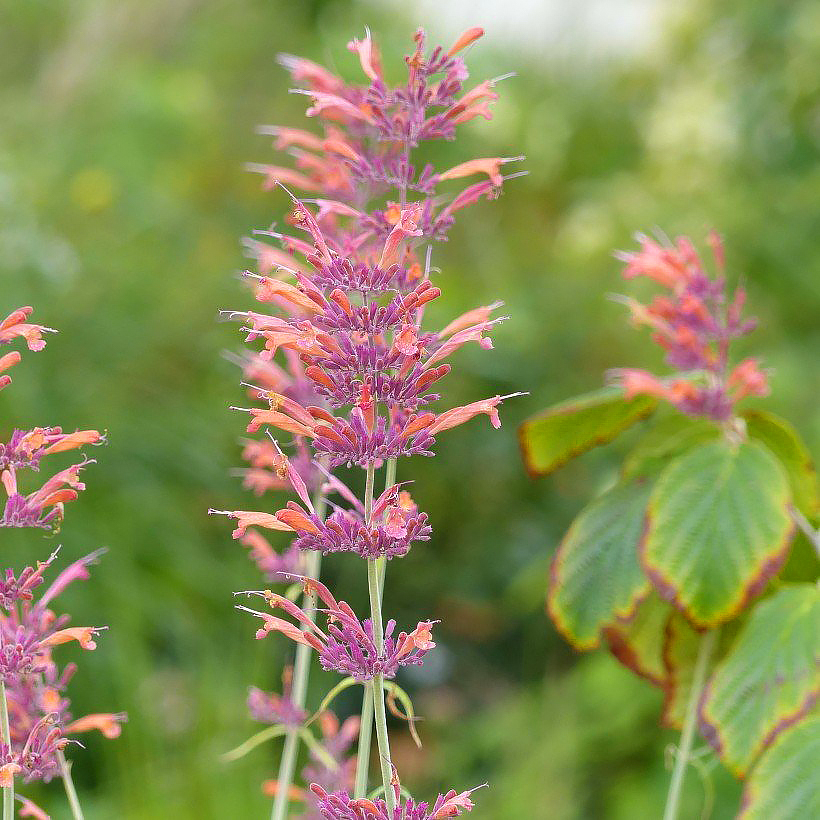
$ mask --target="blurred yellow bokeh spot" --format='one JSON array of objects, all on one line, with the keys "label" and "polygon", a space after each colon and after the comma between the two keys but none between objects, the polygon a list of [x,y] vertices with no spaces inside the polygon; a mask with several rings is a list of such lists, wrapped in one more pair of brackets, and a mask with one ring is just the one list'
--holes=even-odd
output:
[{"label": "blurred yellow bokeh spot", "polygon": [[116,191],[116,183],[112,175],[103,169],[95,168],[86,168],[77,172],[71,180],[69,189],[71,201],[80,209],[90,212],[98,212],[110,207],[114,199]]}]

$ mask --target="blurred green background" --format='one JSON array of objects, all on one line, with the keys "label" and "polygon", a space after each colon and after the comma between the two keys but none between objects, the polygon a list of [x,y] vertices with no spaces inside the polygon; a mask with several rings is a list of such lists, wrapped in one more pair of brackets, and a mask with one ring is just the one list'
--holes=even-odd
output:
[{"label": "blurred green background", "polygon": [[[463,351],[447,385],[452,404],[523,389],[532,395],[506,404],[500,433],[478,422],[441,437],[438,458],[402,464],[400,478],[416,478],[414,496],[433,521],[434,539],[390,567],[386,607],[402,622],[441,617],[438,651],[418,674],[403,679],[423,716],[424,751],[415,752],[402,725],[393,725],[396,757],[407,786],[420,795],[489,781],[473,817],[507,819],[646,818],[658,816],[667,784],[663,749],[676,735],[656,728],[660,695],[601,652],[579,657],[559,639],[542,610],[546,573],[555,545],[576,511],[611,477],[629,438],[535,484],[523,474],[515,438],[516,424],[546,404],[599,386],[609,366],[658,366],[659,357],[605,294],[623,288],[611,250],[631,246],[634,230],[691,233],[699,242],[713,226],[725,235],[730,271],[745,283],[762,328],[743,344],[774,370],[769,408],[794,420],[816,454],[820,449],[820,258],[818,208],[820,193],[820,6],[811,0],[613,2],[598,29],[564,15],[538,15],[539,4],[507,1],[495,36],[487,3],[403,4],[253,0],[29,0],[0,5],[0,312],[33,303],[37,320],[60,330],[41,354],[28,354],[0,399],[0,429],[44,423],[107,429],[110,437],[56,540],[43,541],[38,533],[3,534],[4,561],[19,566],[61,543],[66,561],[105,543],[111,549],[89,583],[71,589],[61,601],[77,622],[110,625],[96,652],[84,654],[71,690],[76,712],[126,710],[131,718],[118,741],[89,737],[86,749],[74,752],[76,778],[89,818],[231,818],[268,816],[259,782],[273,773],[278,750],[272,745],[228,766],[217,757],[255,730],[243,706],[247,685],[275,686],[283,658],[283,641],[254,642],[252,623],[232,610],[231,591],[258,586],[258,575],[222,519],[207,518],[206,509],[254,506],[228,471],[239,464],[238,376],[221,351],[242,346],[235,326],[216,322],[217,309],[250,304],[235,275],[244,265],[238,239],[280,217],[285,204],[242,170],[244,161],[269,161],[270,141],[253,133],[256,123],[301,124],[304,107],[273,58],[281,50],[308,56],[351,74],[356,67],[344,44],[368,23],[396,68],[417,24],[447,43],[470,24],[486,24],[487,36],[468,55],[476,80],[510,71],[492,122],[476,121],[440,153],[445,167],[467,157],[526,154],[529,176],[510,183],[500,201],[468,210],[434,258],[444,293],[434,319],[502,298],[512,318],[497,331],[495,352]],[[686,783],[686,816],[696,818],[714,790],[713,818],[733,817],[740,789],[719,768],[705,786],[694,773]],[[361,563],[346,556],[327,561],[328,576],[354,605],[366,595]],[[68,817],[59,785],[25,790],[58,818]],[[314,703],[334,678],[316,674],[312,680]],[[345,714],[358,706],[353,695],[338,705]]]}]

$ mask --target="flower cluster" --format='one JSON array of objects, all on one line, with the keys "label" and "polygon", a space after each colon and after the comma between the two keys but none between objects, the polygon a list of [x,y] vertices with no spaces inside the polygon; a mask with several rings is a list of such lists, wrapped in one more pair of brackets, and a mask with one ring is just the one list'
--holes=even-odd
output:
[{"label": "flower cluster", "polygon": [[431,632],[433,621],[420,622],[410,633],[401,632],[394,638],[395,622],[391,620],[386,625],[381,650],[376,645],[370,619],[360,620],[346,602],[336,600],[325,585],[315,579],[299,578],[307,594],[316,594],[326,608],[320,610],[327,620],[326,631],[321,630],[306,612],[287,598],[269,591],[246,593],[263,596],[272,609],[281,609],[297,621],[298,626],[281,618],[245,607],[238,607],[259,617],[264,623],[256,632],[257,639],[262,639],[272,632],[279,632],[298,643],[308,646],[317,652],[322,667],[327,670],[334,670],[359,682],[371,681],[377,676],[393,679],[400,666],[419,665],[427,651],[435,647]]},{"label": "flower cluster", "polygon": [[727,293],[723,249],[719,237],[712,233],[710,240],[718,275],[711,278],[690,239],[679,237],[674,244],[662,244],[640,235],[641,251],[618,254],[626,264],[624,278],[646,277],[666,289],[667,293],[656,297],[647,306],[631,298],[624,298],[635,324],[649,326],[653,331],[653,338],[666,352],[666,362],[680,372],[677,376],[663,380],[644,370],[626,369],[612,371],[612,380],[624,386],[627,397],[645,393],[667,400],[687,415],[725,422],[733,416],[735,403],[749,395],[761,396],[768,394],[768,381],[756,358],[747,358],[730,370],[729,351],[731,341],[752,331],[757,322],[742,317],[746,291],[738,287],[732,296]]},{"label": "flower cluster", "polygon": [[[392,619],[382,628],[380,591],[385,559],[404,557],[413,545],[431,538],[431,527],[402,484],[395,481],[396,460],[415,455],[433,456],[437,435],[482,414],[499,428],[501,395],[446,410],[434,408],[456,352],[469,343],[490,350],[500,302],[474,308],[437,331],[422,327],[426,307],[442,295],[430,278],[432,244],[444,240],[459,210],[499,195],[508,164],[523,157],[480,157],[440,171],[428,163],[418,168],[410,157],[422,141],[454,138],[458,127],[478,117],[489,119],[499,77],[465,89],[469,71],[459,53],[484,33],[477,27],[466,32],[449,48],[427,48],[423,30],[416,33],[405,80],[395,87],[387,85],[377,47],[369,35],[349,42],[365,76],[364,84],[349,84],[311,60],[285,55],[279,59],[310,103],[307,114],[320,124],[320,133],[279,126],[262,128],[291,162],[249,166],[263,175],[265,188],[283,190],[291,201],[285,229],[260,231],[245,243],[258,268],[244,275],[265,310],[227,311],[223,315],[240,321],[253,352],[240,360],[251,399],[265,403],[238,409],[249,414],[248,434],[266,431],[271,439],[245,441],[245,484],[257,494],[290,485],[299,499],[274,512],[210,510],[237,520],[233,535],[251,548],[253,558],[269,580],[283,581],[303,574],[292,570],[300,554],[354,553],[368,562],[372,618],[362,620],[314,577],[302,577],[306,600],[302,607],[268,589],[260,594],[297,623],[240,606],[264,621],[256,637],[279,631],[298,643],[296,673],[306,649],[317,652],[321,665],[373,687],[380,757],[389,762],[385,735],[378,730],[384,720],[383,679],[394,677],[400,666],[419,663],[432,646],[429,620],[397,636]],[[472,807],[467,795],[442,796],[433,808],[408,802],[407,818],[447,817]],[[359,498],[330,471],[355,466],[367,471],[365,495]],[[290,549],[276,553],[256,528],[294,533]],[[328,807],[339,800],[333,788],[318,801],[320,817],[349,817]],[[315,626],[312,604],[314,594],[320,598],[326,629]],[[374,493],[375,471],[386,465],[385,491]],[[293,453],[286,456],[274,437],[293,437]],[[394,796],[384,776],[385,803],[392,819]],[[461,190],[447,191],[452,180],[479,178]],[[366,776],[368,749],[359,747],[360,767]],[[375,802],[354,811],[376,811]],[[280,794],[292,785],[279,782]],[[285,368],[274,362],[283,355]],[[274,815],[284,817],[284,805]]]},{"label": "flower cluster", "polygon": [[[35,602],[35,592],[58,553],[58,549],[45,561],[24,568],[18,575],[9,567],[0,576],[0,704],[9,721],[0,720],[0,787],[3,792],[4,816],[11,816],[16,778],[48,781],[58,773],[67,780],[71,777],[62,752],[76,734],[96,729],[108,738],[118,737],[125,714],[95,713],[74,720],[65,690],[77,667],[73,663],[59,668],[53,656],[54,647],[75,641],[85,650],[94,650],[101,627],[69,626],[70,618],[53,612],[52,603],[71,582],[89,579],[89,568],[105,550],[95,551],[65,568]],[[0,506],[0,527],[56,529],[62,521],[65,503],[76,499],[85,486],[80,479],[80,471],[93,461],[87,458],[54,473],[33,490],[22,489],[27,474],[39,472],[43,458],[103,442],[105,437],[94,429],[64,433],[60,427],[37,427],[30,429],[14,429],[9,438],[0,442],[0,479],[6,498]],[[45,345],[43,334],[52,330],[26,321],[33,310],[27,306],[12,313],[0,323],[0,344],[23,338],[30,350],[41,350]],[[46,817],[40,808],[22,797],[21,816]],[[13,352],[0,357],[0,373],[19,361],[19,353]],[[9,376],[0,374],[0,388],[9,385]]]}]

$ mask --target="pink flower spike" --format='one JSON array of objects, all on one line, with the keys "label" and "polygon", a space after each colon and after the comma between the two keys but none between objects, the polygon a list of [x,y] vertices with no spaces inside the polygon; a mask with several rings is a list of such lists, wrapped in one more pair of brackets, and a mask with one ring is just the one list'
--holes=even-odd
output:
[{"label": "pink flower spike", "polygon": [[[32,801],[18,794],[16,797],[21,803],[18,816],[22,818],[31,818],[34,820],[50,820],[50,816]],[[2,786],[2,779],[0,779],[0,786]],[[4,768],[3,766],[0,771]]]},{"label": "pink flower spike", "polygon": [[439,415],[428,430],[431,435],[454,427],[464,423],[479,414],[486,414],[489,418],[493,427],[497,429],[501,427],[500,417],[496,408],[503,400],[525,394],[519,392],[505,396],[496,396],[492,398],[479,401],[463,406],[454,408]]},{"label": "pink flower spike", "polygon": [[399,249],[402,242],[409,237],[417,237],[423,234],[422,230],[417,226],[416,221],[421,217],[421,205],[413,204],[402,208],[400,218],[388,235],[379,263],[379,267],[386,269],[399,262]]},{"label": "pink flower spike", "polygon": [[473,325],[487,321],[491,313],[503,305],[503,301],[497,301],[491,304],[479,307],[465,313],[451,322],[446,326],[437,334],[439,338],[444,338]]},{"label": "pink flower spike", "polygon": [[499,157],[475,159],[462,163],[438,175],[439,180],[447,180],[465,177],[478,173],[486,173],[493,186],[500,186],[504,180],[500,170],[502,165],[510,162],[523,160],[524,156],[503,158]]},{"label": "pink flower spike", "polygon": [[238,524],[237,528],[232,532],[232,538],[237,539],[243,537],[247,528],[253,526],[260,526],[269,529],[284,531],[293,531],[291,527],[279,519],[273,514],[255,511],[229,511],[209,509],[208,514],[214,514],[225,515],[236,520]]},{"label": "pink flower spike", "polygon": [[93,650],[98,647],[94,639],[99,632],[107,627],[70,627],[58,631],[45,638],[42,642],[42,646],[55,646],[75,640],[80,644],[81,648],[88,650]]},{"label": "pink flower spike", "polygon": [[78,719],[69,724],[65,728],[65,732],[69,734],[78,733],[94,730],[99,730],[107,739],[112,739],[120,736],[122,729],[121,724],[127,720],[127,713],[93,713]]},{"label": "pink flower spike", "polygon": [[448,56],[452,56],[462,50],[476,41],[484,35],[484,29],[480,27],[472,27],[462,33],[447,53]]},{"label": "pink flower spike", "polygon": [[[37,606],[44,608],[53,600],[70,584],[77,580],[84,581],[90,579],[89,567],[97,563],[100,557],[107,552],[107,548],[102,547],[74,562],[61,571],[40,599]],[[50,564],[56,553],[48,559],[45,565]]]},{"label": "pink flower spike", "polygon": [[366,34],[363,40],[354,39],[346,45],[349,51],[358,53],[359,58],[362,69],[366,75],[370,80],[375,82],[381,78],[382,73],[378,51],[372,41],[369,29],[366,29]]}]

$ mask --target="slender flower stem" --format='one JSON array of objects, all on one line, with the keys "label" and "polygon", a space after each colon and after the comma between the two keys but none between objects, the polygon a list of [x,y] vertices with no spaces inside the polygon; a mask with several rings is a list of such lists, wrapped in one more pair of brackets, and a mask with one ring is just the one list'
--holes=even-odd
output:
[{"label": "slender flower stem", "polygon": [[57,755],[64,787],[74,820],[84,820],[84,816],[78,798],[71,774],[71,765],[66,759],[62,750],[58,750]]},{"label": "slender flower stem", "polygon": [[[11,741],[5,683],[0,680],[0,732],[2,736],[2,740],[8,749],[11,749]],[[14,814],[14,781],[12,777],[9,787],[3,789],[3,820],[13,820]]]},{"label": "slender flower stem", "polygon": [[806,517],[796,508],[792,508],[791,512],[791,516],[796,525],[803,533],[812,545],[820,559],[820,530],[816,531]]},{"label": "slender flower stem", "polygon": [[666,802],[663,820],[677,820],[685,772],[691,754],[695,733],[697,710],[704,684],[709,663],[718,635],[718,629],[713,629],[704,633],[700,640],[693,676],[691,689],[685,715],[679,747],[675,756],[675,763]]},{"label": "slender flower stem", "polygon": [[[384,695],[384,680],[382,675],[376,675],[371,682],[371,686],[376,730],[385,800],[389,812],[392,817],[395,801],[391,787],[392,767],[388,735]],[[379,588],[379,569],[377,561],[371,559],[368,563],[368,584],[371,606],[371,620],[375,645],[380,656],[383,652],[384,644],[381,605],[381,596]]]},{"label": "slender flower stem", "polygon": [[[286,734],[277,778],[278,788],[272,809],[271,820],[287,820],[291,787],[294,777],[300,737],[299,728],[290,728]],[[298,643],[295,658],[291,694],[291,700],[298,709],[303,709],[305,705],[312,652],[311,648]],[[307,558],[306,577],[318,579],[321,567],[321,552],[310,551]],[[305,593],[303,600],[303,610],[312,621],[315,616],[316,604],[314,594]],[[320,518],[324,517],[326,502],[323,492],[318,491],[314,499],[314,506],[317,514]]]},{"label": "slender flower stem", "polygon": [[365,685],[363,695],[357,753],[357,762],[355,779],[354,794],[356,798],[366,797],[368,784],[368,774],[370,758],[370,750],[372,742],[373,716],[373,702],[372,689]]},{"label": "slender flower stem", "polygon": [[[358,743],[356,774],[355,779],[354,796],[358,798],[367,796],[368,779],[374,712],[373,692],[370,687],[365,687],[363,694],[360,728]],[[393,458],[386,461],[385,480],[385,490],[395,483],[397,459]],[[377,560],[378,576],[378,593],[380,602],[383,594],[386,563],[386,559],[382,557]]]}]

